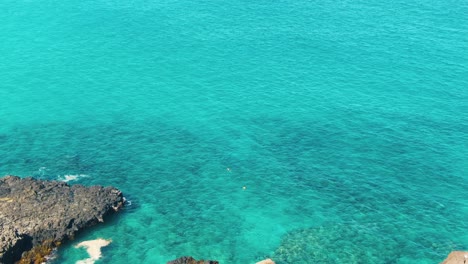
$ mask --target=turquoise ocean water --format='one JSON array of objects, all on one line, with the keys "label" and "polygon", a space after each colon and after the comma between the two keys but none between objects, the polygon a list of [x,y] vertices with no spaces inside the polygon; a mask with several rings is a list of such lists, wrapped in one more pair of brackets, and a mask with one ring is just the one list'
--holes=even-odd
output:
[{"label": "turquoise ocean water", "polygon": [[97,263],[162,263],[183,255],[219,260],[223,263],[250,264],[270,256],[279,263],[439,263],[452,250],[468,249],[468,4],[465,0],[430,1],[327,1],[291,0],[266,1],[166,0],[1,0],[0,5],[0,175],[10,174],[48,179],[71,179],[69,183],[111,185],[120,188],[131,203],[122,213],[96,228],[82,234],[59,250],[56,263],[73,263],[87,256],[85,250],[72,247],[78,242],[101,237],[113,240]]}]

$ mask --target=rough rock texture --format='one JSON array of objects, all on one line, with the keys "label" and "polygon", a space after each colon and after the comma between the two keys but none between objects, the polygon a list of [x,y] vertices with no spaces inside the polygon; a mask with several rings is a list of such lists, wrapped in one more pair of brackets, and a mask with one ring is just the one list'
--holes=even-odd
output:
[{"label": "rough rock texture", "polygon": [[441,264],[464,264],[468,263],[468,250],[467,252],[461,251],[452,251],[448,256]]},{"label": "rough rock texture", "polygon": [[184,256],[172,261],[167,262],[167,264],[219,264],[219,262],[218,261],[204,260],[200,260],[198,261],[191,257]]},{"label": "rough rock texture", "polygon": [[276,263],[272,260],[270,259],[267,259],[260,261],[255,264],[274,264]]},{"label": "rough rock texture", "polygon": [[[85,187],[81,185],[70,186],[64,182],[50,181],[44,181],[31,178],[21,178],[14,176],[6,176],[0,179],[0,263],[11,263],[29,254],[22,254],[34,247],[34,249],[41,248],[45,244],[52,246],[60,245],[60,241],[73,238],[75,233],[85,227],[101,222],[106,215],[119,210],[123,206],[124,200],[122,194],[118,189],[111,187],[106,188],[99,186]],[[36,255],[36,260],[22,260],[22,263],[33,263],[38,260]]]}]

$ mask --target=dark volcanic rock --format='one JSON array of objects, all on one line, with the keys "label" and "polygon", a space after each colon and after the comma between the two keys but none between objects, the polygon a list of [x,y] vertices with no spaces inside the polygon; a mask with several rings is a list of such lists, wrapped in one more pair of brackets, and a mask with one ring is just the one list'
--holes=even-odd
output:
[{"label": "dark volcanic rock", "polygon": [[184,256],[172,261],[167,262],[167,264],[219,264],[219,262],[218,261],[204,260],[200,260],[198,261],[191,257]]},{"label": "dark volcanic rock", "polygon": [[61,241],[73,238],[75,233],[85,227],[101,222],[106,215],[119,210],[123,206],[124,200],[122,194],[118,189],[111,187],[106,188],[99,186],[85,187],[81,185],[70,186],[64,182],[52,181],[44,181],[31,178],[21,178],[14,176],[7,176],[0,179],[0,263],[12,263],[20,259],[23,252],[41,246],[41,244],[56,245]]}]

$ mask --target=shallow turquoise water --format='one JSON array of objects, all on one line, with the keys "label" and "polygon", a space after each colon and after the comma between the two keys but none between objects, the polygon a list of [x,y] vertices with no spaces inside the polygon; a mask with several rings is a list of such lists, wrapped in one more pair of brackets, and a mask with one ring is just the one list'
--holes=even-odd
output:
[{"label": "shallow turquoise water", "polygon": [[453,249],[468,249],[468,20],[467,1],[393,1],[386,3],[379,1],[222,1],[86,0],[55,1],[3,0],[0,4],[0,174],[30,175],[46,179],[63,179],[68,175],[82,175],[69,183],[112,185],[120,188],[131,203],[123,213],[97,228],[82,234],[60,250],[56,263],[73,263],[87,256],[84,250],[72,248],[76,242],[102,237],[114,240],[97,263],[162,263],[183,255],[219,260],[223,263],[253,263],[269,256],[279,263],[335,263],[340,260],[352,263],[438,263]]}]

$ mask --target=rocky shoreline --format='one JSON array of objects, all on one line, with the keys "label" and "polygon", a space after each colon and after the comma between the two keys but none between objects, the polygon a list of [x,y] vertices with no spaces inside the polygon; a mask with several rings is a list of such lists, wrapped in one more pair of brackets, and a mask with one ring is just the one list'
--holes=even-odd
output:
[{"label": "rocky shoreline", "polygon": [[178,259],[167,262],[166,264],[219,264],[219,262],[218,261],[208,260],[197,260],[192,257],[189,256],[179,257]]},{"label": "rocky shoreline", "polygon": [[19,261],[23,263],[40,263],[45,260],[45,256],[51,253],[52,249],[60,245],[62,241],[72,239],[78,231],[103,221],[106,216],[118,211],[124,204],[124,198],[120,190],[113,187],[71,185],[58,181],[47,181],[30,178],[22,178],[14,176],[6,176],[0,179],[0,263],[10,264]]},{"label": "rocky shoreline", "polygon": [[[120,191],[113,187],[70,185],[64,182],[39,180],[31,178],[22,178],[14,176],[6,176],[0,179],[0,263],[7,264],[19,263],[20,264],[43,263],[54,248],[58,247],[62,241],[72,239],[78,231],[103,221],[106,216],[118,211],[123,207],[125,199]],[[453,251],[442,264],[457,264],[468,263],[468,252]],[[220,262],[213,260],[196,260],[189,256],[167,262],[167,264],[217,264]],[[294,236],[290,235],[287,240],[283,242],[280,252],[275,255],[277,261],[282,262],[283,255],[287,253],[289,242],[294,242]],[[298,234],[301,241],[307,238],[307,234],[312,231],[305,230]],[[274,264],[274,260],[266,259],[256,264]],[[98,259],[98,255],[90,257]],[[288,253],[288,259],[292,257]]]}]

